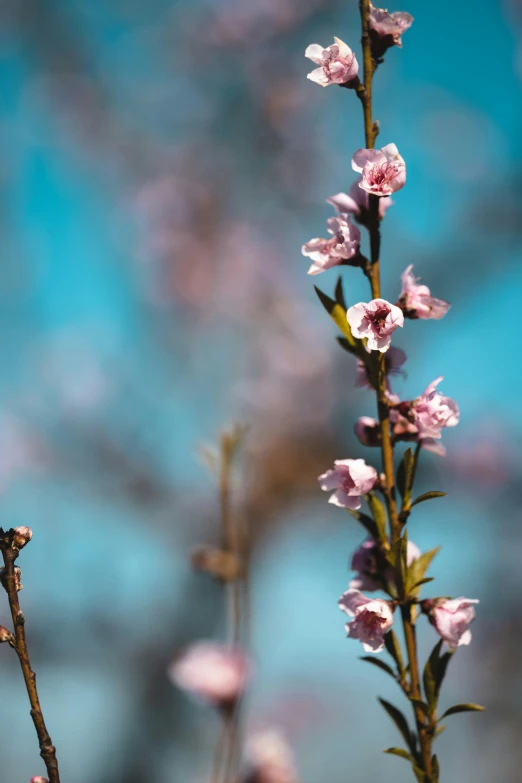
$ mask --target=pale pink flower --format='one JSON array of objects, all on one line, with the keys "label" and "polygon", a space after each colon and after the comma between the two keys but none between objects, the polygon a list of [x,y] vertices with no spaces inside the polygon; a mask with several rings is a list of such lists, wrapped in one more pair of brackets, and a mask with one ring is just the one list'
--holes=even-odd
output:
[{"label": "pale pink flower", "polygon": [[[369,537],[353,554],[351,562],[351,569],[357,572],[356,577],[350,581],[349,587],[360,590],[373,591],[382,589],[383,581],[393,581],[393,571],[383,556],[378,540]],[[411,564],[420,557],[422,551],[411,541],[407,542],[407,566]]]},{"label": "pale pink flower", "polygon": [[33,778],[32,776],[30,783],[49,783],[48,779],[41,776],[34,776]]},{"label": "pale pink flower", "polygon": [[406,181],[406,167],[405,162],[398,152],[396,145],[391,143],[379,150],[369,149],[360,149],[355,152],[352,159],[352,169],[362,174],[358,187],[375,196],[388,196],[402,188]]},{"label": "pale pink flower", "polygon": [[202,700],[218,708],[231,708],[243,693],[250,675],[250,663],[244,652],[240,649],[209,641],[200,641],[190,646],[169,665],[168,676],[172,683],[198,697]]},{"label": "pale pink flower", "polygon": [[468,626],[475,618],[475,610],[473,605],[479,603],[478,599],[469,599],[461,597],[456,599],[429,599],[422,602],[422,610],[426,613],[439,634],[451,651],[455,650],[458,646],[469,645],[472,639],[471,633]]},{"label": "pale pink flower", "polygon": [[363,416],[358,418],[355,424],[354,429],[355,434],[363,446],[373,447],[380,445],[382,439],[379,422],[374,418],[366,416]]},{"label": "pale pink flower", "polygon": [[411,413],[412,421],[417,429],[418,437],[421,440],[432,438],[439,439],[443,428],[456,426],[459,422],[460,414],[457,404],[450,398],[442,395],[435,387],[443,380],[443,376],[441,376],[428,385],[424,393],[412,402]]},{"label": "pale pink flower", "polygon": [[391,342],[391,336],[397,327],[403,327],[404,321],[404,316],[401,309],[380,298],[372,300],[368,303],[361,302],[350,307],[347,312],[347,319],[353,335],[358,338],[367,338],[367,351],[376,350],[383,352],[387,351]]},{"label": "pale pink flower", "polygon": [[313,262],[307,273],[313,275],[323,272],[330,268],[347,262],[358,254],[361,236],[358,227],[352,224],[348,215],[340,215],[327,220],[328,232],[333,235],[331,239],[315,238],[302,245],[302,254],[311,258]]},{"label": "pale pink flower", "polygon": [[334,491],[328,502],[338,506],[355,510],[361,507],[361,496],[371,491],[377,480],[377,471],[372,467],[367,465],[363,459],[335,460],[333,470],[329,470],[318,477],[321,489],[325,491]]},{"label": "pale pink flower", "polygon": [[384,635],[391,627],[393,623],[393,611],[391,603],[385,600],[369,598],[356,589],[350,589],[339,598],[339,606],[342,611],[354,618],[346,627],[348,637],[358,639],[362,642],[364,651],[375,653],[381,652],[384,647]]},{"label": "pale pink flower", "polygon": [[324,87],[333,84],[346,84],[351,82],[357,77],[359,68],[355,55],[345,43],[338,38],[334,37],[335,43],[325,49],[318,44],[312,44],[308,46],[304,56],[316,63],[319,67],[307,75],[308,79]]},{"label": "pale pink flower", "polygon": [[[404,351],[394,346],[390,346],[389,350],[386,352],[385,361],[385,367],[387,378],[391,375],[405,374],[401,369],[407,359],[407,357]],[[367,368],[363,361],[357,358],[356,371],[356,379],[355,386],[359,388],[371,388],[370,380],[368,376]],[[387,380],[388,391],[389,385]]]},{"label": "pale pink flower", "polygon": [[[331,204],[336,209],[338,213],[346,213],[353,214],[357,221],[366,226],[368,220],[369,198],[367,191],[359,187],[363,177],[359,177],[350,187],[348,194],[342,192],[332,196],[327,199],[327,203]],[[379,201],[379,217],[383,218],[388,208],[394,204],[391,198],[381,198]]]},{"label": "pale pink flower", "polygon": [[372,54],[375,59],[379,59],[383,56],[387,49],[394,45],[402,47],[401,34],[413,24],[413,18],[409,13],[403,12],[395,12],[391,14],[385,9],[376,8],[370,4],[370,14],[369,19],[370,35],[372,50]]},{"label": "pale pink flower", "polygon": [[246,759],[247,765],[246,774],[242,779],[242,783],[298,783],[298,776],[295,765],[292,752],[285,738],[277,729],[267,729],[258,732],[248,739],[246,745]]},{"label": "pale pink flower", "polygon": [[398,304],[403,310],[405,317],[423,319],[441,319],[446,313],[451,304],[444,300],[438,299],[431,296],[430,289],[425,285],[420,284],[418,279],[412,273],[413,265],[409,265],[403,273],[401,277],[402,289]]}]

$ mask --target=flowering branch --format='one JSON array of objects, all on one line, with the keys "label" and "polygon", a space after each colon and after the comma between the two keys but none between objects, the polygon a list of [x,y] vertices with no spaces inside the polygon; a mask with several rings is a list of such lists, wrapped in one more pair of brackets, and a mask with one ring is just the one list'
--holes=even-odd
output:
[{"label": "flowering branch", "polygon": [[[402,401],[391,392],[390,377],[407,359],[401,350],[391,346],[392,334],[409,319],[443,318],[450,304],[431,296],[431,291],[413,276],[411,265],[402,275],[402,290],[395,305],[382,298],[380,279],[381,222],[391,202],[389,196],[404,187],[406,180],[406,165],[394,143],[375,150],[379,126],[373,119],[372,84],[374,74],[388,48],[402,45],[401,35],[414,21],[409,14],[374,8],[369,0],[359,0],[362,29],[363,83],[359,80],[357,59],[351,49],[338,38],[327,50],[314,43],[304,53],[319,66],[308,78],[324,86],[335,84],[354,90],[362,104],[366,147],[353,153],[352,167],[360,176],[347,193],[340,193],[328,199],[338,214],[327,223],[332,240],[313,239],[303,246],[303,254],[313,258],[309,273],[315,275],[335,265],[360,266],[370,283],[372,300],[346,307],[341,278],[337,283],[334,300],[316,288],[321,302],[342,333],[339,344],[357,359],[358,373],[357,385],[371,388],[376,394],[378,420],[362,417],[354,429],[363,446],[380,447],[383,469],[381,476],[361,459],[335,460],[334,467],[318,477],[322,490],[333,491],[329,502],[347,509],[362,525],[370,536],[353,556],[352,567],[358,574],[339,601],[340,608],[353,619],[346,626],[348,637],[360,639],[366,652],[378,653],[386,649],[393,659],[394,667],[369,655],[363,658],[392,676],[412,705],[416,730],[412,730],[400,709],[380,698],[380,702],[402,735],[407,748],[391,748],[386,752],[409,760],[418,783],[439,783],[439,763],[432,751],[433,740],[442,729],[438,721],[457,712],[483,710],[476,704],[456,705],[437,718],[439,694],[449,661],[457,647],[471,643],[469,625],[474,618],[476,600],[439,598],[419,600],[420,588],[432,578],[425,576],[438,547],[422,554],[408,538],[406,527],[413,506],[446,494],[434,490],[412,500],[420,448],[443,455],[441,429],[457,425],[460,413],[455,403],[436,389],[442,378],[433,381],[422,395],[410,401]],[[420,614],[426,615],[441,637],[421,673],[418,660],[416,628]],[[402,620],[407,666],[392,626],[397,607]],[[352,217],[369,232],[370,260],[360,253],[360,230],[351,223]],[[416,442],[415,452],[408,446],[396,472],[394,450],[399,441]],[[361,590],[382,590],[387,599],[364,596]],[[370,516],[360,511],[363,497],[369,506]],[[397,490],[403,500],[399,511],[397,501]],[[380,501],[377,492],[383,495],[385,506]],[[444,641],[449,651],[441,652]]]},{"label": "flowering branch", "polygon": [[[25,633],[25,619],[20,607],[18,592],[22,587],[20,583],[21,573],[19,568],[15,564],[21,549],[32,539],[32,533],[29,527],[18,527],[5,531],[0,527],[0,544],[4,565],[1,574],[1,581],[7,593],[14,627],[14,635],[2,627],[0,631],[0,641],[7,642],[17,653],[22,671],[31,707],[31,715],[36,731],[40,748],[40,754],[45,764],[50,783],[60,783],[60,778],[56,751],[46,726],[40,702],[36,684],[36,676],[31,667]],[[34,780],[45,780],[42,778],[34,778]]]}]

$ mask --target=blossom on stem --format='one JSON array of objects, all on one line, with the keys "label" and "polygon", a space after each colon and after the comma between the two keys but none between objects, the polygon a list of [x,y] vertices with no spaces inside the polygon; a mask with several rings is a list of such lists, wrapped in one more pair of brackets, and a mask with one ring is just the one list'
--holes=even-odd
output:
[{"label": "blossom on stem", "polygon": [[424,393],[411,403],[410,418],[417,429],[418,439],[432,438],[439,439],[443,428],[456,426],[459,422],[460,414],[458,406],[452,399],[441,394],[435,387],[443,380],[443,376],[441,376],[428,385]]},{"label": "blossom on stem", "polygon": [[457,647],[470,644],[472,635],[468,627],[475,618],[474,604],[479,603],[478,599],[469,599],[461,597],[454,599],[448,599],[444,598],[430,599],[421,602],[422,611],[427,614],[430,621],[447,645],[450,651],[454,651]]},{"label": "blossom on stem", "polygon": [[48,779],[41,776],[34,776],[33,778],[32,776],[30,783],[49,783]]},{"label": "blossom on stem", "polygon": [[338,506],[356,510],[361,507],[361,496],[371,491],[377,481],[377,473],[374,468],[366,464],[363,459],[347,459],[334,461],[334,468],[317,477],[322,491],[334,491],[328,502]]},{"label": "blossom on stem", "polygon": [[392,604],[388,601],[380,599],[373,599],[364,595],[357,589],[350,589],[341,596],[338,603],[341,610],[354,619],[345,625],[348,637],[359,639],[363,645],[363,649],[367,652],[378,653],[384,648],[384,635],[391,627],[393,623],[393,611]]},{"label": "blossom on stem", "polygon": [[386,9],[376,8],[370,4],[369,27],[372,55],[375,60],[379,60],[390,47],[395,46],[402,47],[402,42],[401,35],[413,24],[413,18],[409,13],[403,12],[394,12],[390,14]]},{"label": "blossom on stem", "polygon": [[404,316],[401,310],[384,299],[378,298],[367,303],[361,302],[350,307],[347,312],[347,319],[353,335],[358,338],[367,338],[367,351],[376,350],[383,352],[388,350],[391,340],[391,336],[397,327],[402,327],[404,323]]},{"label": "blossom on stem", "polygon": [[246,773],[241,779],[243,783],[298,783],[298,776],[295,766],[292,752],[285,738],[277,729],[267,729],[257,732],[248,739],[246,745],[246,758],[247,766]]},{"label": "blossom on stem", "polygon": [[[385,559],[378,541],[371,537],[364,541],[358,549],[352,554],[351,569],[357,572],[355,578],[350,581],[349,587],[360,590],[373,591],[383,588],[383,582],[393,580],[393,570]],[[409,566],[420,557],[422,551],[411,541],[407,542],[407,565]]]},{"label": "blossom on stem", "polygon": [[[360,187],[362,177],[359,177],[350,187],[348,194],[341,192],[332,196],[327,199],[327,203],[331,204],[336,209],[338,213],[344,213],[353,214],[356,220],[363,225],[367,225],[368,221],[369,201],[368,192]],[[387,210],[394,202],[389,198],[381,198],[379,201],[379,218],[383,218]]]},{"label": "blossom on stem", "polygon": [[[404,351],[394,346],[390,346],[385,357],[385,369],[387,377],[387,387],[389,391],[388,376],[393,375],[403,374],[401,368],[408,359]],[[358,388],[372,388],[365,363],[361,360],[357,358],[356,373],[356,379],[355,386]]]},{"label": "blossom on stem", "polygon": [[359,254],[359,250],[361,235],[358,227],[352,224],[348,215],[341,215],[327,219],[328,232],[333,235],[331,239],[313,238],[302,246],[302,254],[311,258],[313,262],[309,269],[308,274],[314,275],[325,271],[330,268],[347,262]]},{"label": "blossom on stem", "polygon": [[172,683],[219,709],[231,709],[241,696],[247,684],[250,674],[250,664],[244,652],[240,649],[209,641],[200,641],[190,646],[169,665],[168,676]]},{"label": "blossom on stem", "polygon": [[380,445],[382,438],[379,422],[374,418],[366,416],[363,416],[358,418],[354,426],[354,432],[362,445],[370,447],[375,447]]},{"label": "blossom on stem", "polygon": [[420,284],[418,279],[412,273],[413,265],[409,265],[401,276],[402,289],[399,300],[397,304],[403,311],[406,317],[414,319],[440,319],[444,316],[451,305],[446,301],[431,296],[430,289],[425,285]]},{"label": "blossom on stem", "polygon": [[307,75],[307,78],[323,87],[333,84],[348,84],[354,81],[358,75],[359,66],[354,53],[340,38],[334,37],[335,43],[324,49],[320,44],[310,44],[305,51],[305,56],[319,66]]},{"label": "blossom on stem", "polygon": [[406,167],[405,162],[398,152],[397,146],[391,143],[379,150],[371,149],[360,149],[355,152],[352,159],[352,168],[362,175],[358,186],[370,194],[378,196],[388,196],[402,188],[406,181]]}]

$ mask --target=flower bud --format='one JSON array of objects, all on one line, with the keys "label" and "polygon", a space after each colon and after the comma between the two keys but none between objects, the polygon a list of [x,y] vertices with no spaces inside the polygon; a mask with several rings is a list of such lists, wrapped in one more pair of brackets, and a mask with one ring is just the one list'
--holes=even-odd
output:
[{"label": "flower bud", "polygon": [[14,529],[13,544],[18,549],[22,549],[32,538],[32,531],[29,527],[25,526],[20,526]]},{"label": "flower bud", "polygon": [[[14,572],[17,593],[18,592],[23,589],[23,585],[21,583],[21,569],[15,565]],[[6,570],[4,566],[0,570],[0,581],[3,587],[7,590],[7,585]]]},{"label": "flower bud", "polygon": [[472,636],[468,627],[475,617],[475,610],[473,605],[480,602],[476,599],[469,599],[462,597],[455,599],[442,598],[428,599],[421,602],[421,611],[427,615],[430,622],[447,645],[449,650],[453,651],[459,646],[470,644]]},{"label": "flower bud", "polygon": [[34,776],[33,778],[32,776],[30,783],[49,783],[48,779],[41,776]]},{"label": "flower bud", "polygon": [[371,447],[380,445],[382,438],[379,423],[374,418],[363,416],[358,419],[354,428],[355,433],[362,445],[369,446]]},{"label": "flower bud", "polygon": [[13,635],[8,629],[3,626],[0,625],[0,643],[12,643],[16,640],[15,639]]}]

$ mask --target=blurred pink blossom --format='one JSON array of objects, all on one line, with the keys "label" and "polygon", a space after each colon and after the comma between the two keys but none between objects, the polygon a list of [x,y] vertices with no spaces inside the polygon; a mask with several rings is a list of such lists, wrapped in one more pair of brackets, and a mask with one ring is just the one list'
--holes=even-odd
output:
[{"label": "blurred pink blossom", "polygon": [[190,646],[169,665],[168,676],[172,683],[216,707],[222,709],[231,708],[241,696],[247,684],[250,674],[250,663],[244,652],[240,649],[209,641],[200,641]]},{"label": "blurred pink blossom", "polygon": [[310,44],[305,51],[305,56],[320,67],[307,74],[307,78],[323,87],[333,84],[348,84],[357,77],[359,68],[355,55],[345,43],[338,38],[334,37],[335,43],[324,49],[320,44]]},{"label": "blurred pink blossom", "polygon": [[363,175],[358,187],[371,194],[383,197],[388,196],[402,188],[406,181],[406,167],[405,162],[398,152],[396,145],[391,143],[379,150],[369,149],[360,149],[355,152],[352,161],[352,169]]},{"label": "blurred pink blossom", "polygon": [[361,507],[361,496],[371,491],[377,480],[377,474],[374,468],[367,465],[363,459],[335,460],[333,470],[329,470],[318,477],[321,489],[325,491],[335,490],[331,496],[328,502],[338,506],[355,510]]},{"label": "blurred pink blossom", "polygon": [[397,327],[402,327],[404,323],[404,316],[401,309],[380,298],[372,300],[368,303],[361,302],[350,307],[347,312],[347,319],[353,335],[358,338],[367,338],[367,351],[376,350],[383,352],[387,351],[391,342],[391,336]]},{"label": "blurred pink blossom", "polygon": [[246,741],[246,759],[247,765],[246,774],[242,779],[243,783],[298,783],[298,776],[295,766],[292,752],[284,736],[274,728],[256,732]]},{"label": "blurred pink blossom", "polygon": [[382,437],[381,434],[379,422],[374,418],[366,416],[363,416],[358,418],[354,426],[354,432],[362,445],[370,447],[378,446],[381,442]]},{"label": "blurred pink blossom", "polygon": [[479,603],[478,599],[469,599],[461,597],[456,599],[429,599],[422,602],[422,611],[426,613],[439,634],[451,651],[455,650],[458,646],[469,645],[473,636],[468,627],[475,618],[475,610],[473,605]]},{"label": "blurred pink blossom", "polygon": [[441,319],[446,313],[451,305],[444,300],[438,299],[431,296],[430,289],[425,285],[420,284],[418,279],[412,273],[413,265],[409,265],[403,273],[401,277],[402,288],[398,304],[403,310],[405,317],[423,319]]},{"label": "blurred pink blossom", "polygon": [[367,652],[377,653],[382,651],[384,647],[384,635],[391,627],[393,623],[393,612],[392,605],[386,600],[369,598],[356,589],[350,589],[341,596],[338,602],[340,609],[354,619],[345,626],[349,638],[359,639],[363,645],[363,649]]},{"label": "blurred pink blossom", "polygon": [[328,232],[333,235],[331,239],[314,238],[302,246],[302,254],[311,258],[313,262],[309,269],[308,274],[315,275],[351,259],[358,254],[361,236],[358,227],[352,224],[348,215],[339,215],[341,216],[329,218],[327,222]]},{"label": "blurred pink blossom", "polygon": [[[401,368],[407,360],[407,356],[403,350],[394,346],[390,346],[385,357],[385,366],[387,378],[388,391],[389,389],[388,376],[393,375],[403,374]],[[359,388],[371,388],[371,386],[366,366],[360,359],[357,359],[356,381],[355,386]]]},{"label": "blurred pink blossom", "polygon": [[456,426],[459,422],[460,414],[457,404],[450,398],[442,395],[435,387],[443,380],[443,376],[441,376],[428,385],[424,393],[412,402],[411,413],[413,422],[417,429],[419,439],[432,438],[439,439],[443,428]]},{"label": "blurred pink blossom", "polygon": [[[369,201],[368,192],[361,188],[362,177],[359,177],[350,187],[348,194],[341,192],[332,196],[327,199],[327,203],[331,204],[340,213],[346,213],[353,214],[357,220],[363,224],[367,224]],[[379,200],[379,214],[381,218],[384,217],[386,210],[395,203],[389,198],[384,198]]]},{"label": "blurred pink blossom", "polygon": [[[377,540],[373,538],[369,538],[352,554],[351,569],[357,572],[355,578],[350,581],[349,587],[360,590],[373,591],[382,589],[382,583],[378,577],[380,573],[385,579],[393,578],[393,572],[390,574],[390,567],[383,558],[381,549]],[[407,562],[408,566],[420,557],[422,551],[411,541],[407,542]]]}]

